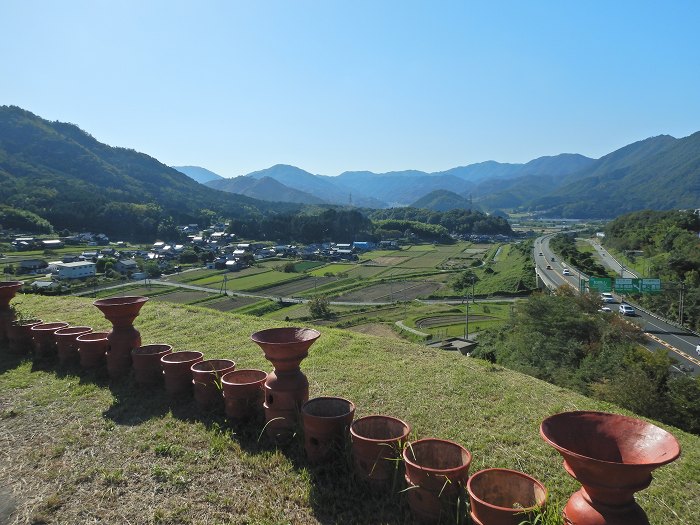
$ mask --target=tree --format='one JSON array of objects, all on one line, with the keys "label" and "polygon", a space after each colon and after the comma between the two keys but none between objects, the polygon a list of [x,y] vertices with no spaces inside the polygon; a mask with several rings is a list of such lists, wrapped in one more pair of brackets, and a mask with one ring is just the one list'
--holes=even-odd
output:
[{"label": "tree", "polygon": [[313,318],[321,318],[326,319],[331,315],[329,298],[319,295],[312,298],[308,303],[310,312]]},{"label": "tree", "polygon": [[188,249],[183,250],[183,251],[179,258],[181,263],[189,264],[194,263],[198,261],[198,256],[196,252],[192,249]]},{"label": "tree", "polygon": [[162,273],[160,268],[157,262],[152,260],[145,262],[144,266],[144,270],[149,278],[155,278],[160,277],[161,273]]}]

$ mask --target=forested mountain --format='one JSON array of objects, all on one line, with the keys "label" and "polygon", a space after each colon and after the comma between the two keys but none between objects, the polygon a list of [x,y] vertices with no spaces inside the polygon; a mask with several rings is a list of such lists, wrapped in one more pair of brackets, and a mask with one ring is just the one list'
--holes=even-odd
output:
[{"label": "forested mountain", "polygon": [[546,196],[532,201],[531,207],[545,209],[553,216],[589,218],[610,218],[641,209],[669,210],[697,207],[700,197],[700,132],[681,139],[662,136],[634,143],[601,158],[591,167],[576,175],[574,181],[560,187]]},{"label": "forested mountain", "polygon": [[475,234],[498,234],[509,235],[513,233],[509,224],[505,218],[486,214],[479,211],[454,209],[444,212],[440,212],[410,207],[401,207],[373,211],[368,216],[374,221],[399,221],[417,222],[442,226],[447,232],[464,235]]},{"label": "forested mountain", "polygon": [[[287,186],[312,194],[325,202],[375,208],[410,205],[434,191],[445,190],[473,200],[474,205],[484,210],[507,209],[538,212],[543,215],[582,218],[613,218],[621,213],[647,208],[658,210],[691,207],[700,197],[700,133],[681,139],[666,135],[650,138],[628,145],[598,159],[593,159],[577,154],[563,154],[535,159],[524,164],[507,164],[489,161],[432,173],[413,170],[383,173],[364,171],[345,172],[335,177],[312,174],[292,166],[278,165],[249,175],[256,178],[270,177]],[[458,200],[453,200],[455,208],[464,205]]]},{"label": "forested mountain", "polygon": [[247,176],[259,179],[269,177],[289,187],[312,195],[327,203],[345,205],[352,203],[357,206],[373,208],[387,205],[370,195],[352,195],[352,190],[334,182],[332,178],[312,174],[294,166],[279,164],[266,169],[250,173]]},{"label": "forested mountain", "polygon": [[197,166],[171,166],[176,170],[188,176],[201,184],[203,184],[209,181],[225,179],[223,177],[205,168]]},{"label": "forested mountain", "polygon": [[435,190],[414,202],[409,206],[415,208],[422,208],[434,211],[447,211],[453,209],[472,209],[472,205],[469,200],[453,192],[446,190]]},{"label": "forested mountain", "polygon": [[431,175],[418,171],[409,170],[379,174],[368,172],[345,172],[334,178],[334,182],[340,184],[349,189],[356,195],[371,194],[376,198],[393,206],[407,205],[433,191],[438,190],[446,190],[459,193],[469,192],[473,184],[453,175]]},{"label": "forested mountain", "polygon": [[242,196],[222,192],[205,187],[187,176],[147,155],[128,149],[112,147],[101,143],[73,124],[48,121],[18,107],[0,106],[0,205],[31,212],[48,221],[57,229],[92,230],[130,238],[153,238],[164,224],[197,222],[206,223],[217,217],[235,217],[268,211],[296,210],[294,205],[273,205]]},{"label": "forested mountain", "polygon": [[285,185],[270,177],[255,178],[251,176],[242,176],[233,178],[208,181],[207,186],[224,191],[235,193],[266,201],[271,201],[310,204],[320,204],[328,202],[309,193],[298,190]]}]

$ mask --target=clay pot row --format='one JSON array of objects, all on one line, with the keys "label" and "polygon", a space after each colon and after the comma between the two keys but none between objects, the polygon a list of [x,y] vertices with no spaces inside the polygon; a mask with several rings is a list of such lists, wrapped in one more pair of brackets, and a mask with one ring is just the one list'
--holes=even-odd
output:
[{"label": "clay pot row", "polygon": [[312,464],[329,460],[340,452],[349,432],[351,439],[353,465],[356,475],[376,490],[385,491],[397,486],[401,458],[404,464],[407,499],[412,512],[417,519],[424,522],[434,522],[454,515],[459,501],[464,499],[465,487],[469,494],[472,521],[477,525],[518,525],[524,521],[529,513],[545,505],[547,493],[546,488],[537,480],[523,473],[505,469],[489,469],[478,472],[469,479],[469,469],[472,457],[469,451],[457,443],[443,439],[429,438],[408,443],[407,439],[411,429],[409,425],[401,420],[390,416],[374,415],[352,421],[355,407],[351,401],[335,397],[319,397],[307,401],[301,409],[306,456]]}]

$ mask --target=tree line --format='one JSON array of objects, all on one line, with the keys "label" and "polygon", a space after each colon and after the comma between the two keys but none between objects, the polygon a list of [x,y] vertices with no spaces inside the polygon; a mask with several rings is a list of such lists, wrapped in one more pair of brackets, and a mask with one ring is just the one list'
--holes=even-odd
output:
[{"label": "tree line", "polygon": [[489,330],[479,336],[479,345],[472,355],[485,359],[563,387],[575,390],[585,395],[617,404],[642,416],[650,417],[700,435],[700,379],[672,371],[672,359],[663,352],[649,352],[641,346],[643,335],[640,330],[622,321],[618,316],[598,312],[600,302],[597,295],[578,295],[563,286],[555,295],[534,295],[527,301],[519,302],[511,319],[501,328]]}]

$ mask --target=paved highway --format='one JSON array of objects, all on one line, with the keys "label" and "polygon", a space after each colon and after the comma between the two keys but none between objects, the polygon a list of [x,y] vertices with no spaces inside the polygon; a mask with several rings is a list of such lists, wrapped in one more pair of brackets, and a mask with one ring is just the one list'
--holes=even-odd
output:
[{"label": "paved highway", "polygon": [[[700,343],[700,337],[692,333],[642,310],[639,306],[624,300],[624,298],[616,294],[617,303],[608,304],[612,311],[609,315],[619,315],[617,311],[620,301],[627,302],[635,308],[636,316],[626,316],[627,320],[640,326],[648,340],[647,348],[655,351],[664,350],[669,351],[678,362],[674,367],[677,371],[689,372],[694,375],[700,375],[700,357],[696,353],[696,348]],[[553,288],[563,285],[568,285],[578,290],[581,280],[586,280],[587,276],[561,262],[548,246],[553,233],[536,239],[533,252],[537,272],[548,287]],[[624,278],[633,278],[637,275],[621,266],[600,244],[593,242],[599,262],[619,274],[624,271]],[[571,275],[563,275],[566,268]],[[552,269],[547,269],[548,264]]]}]

